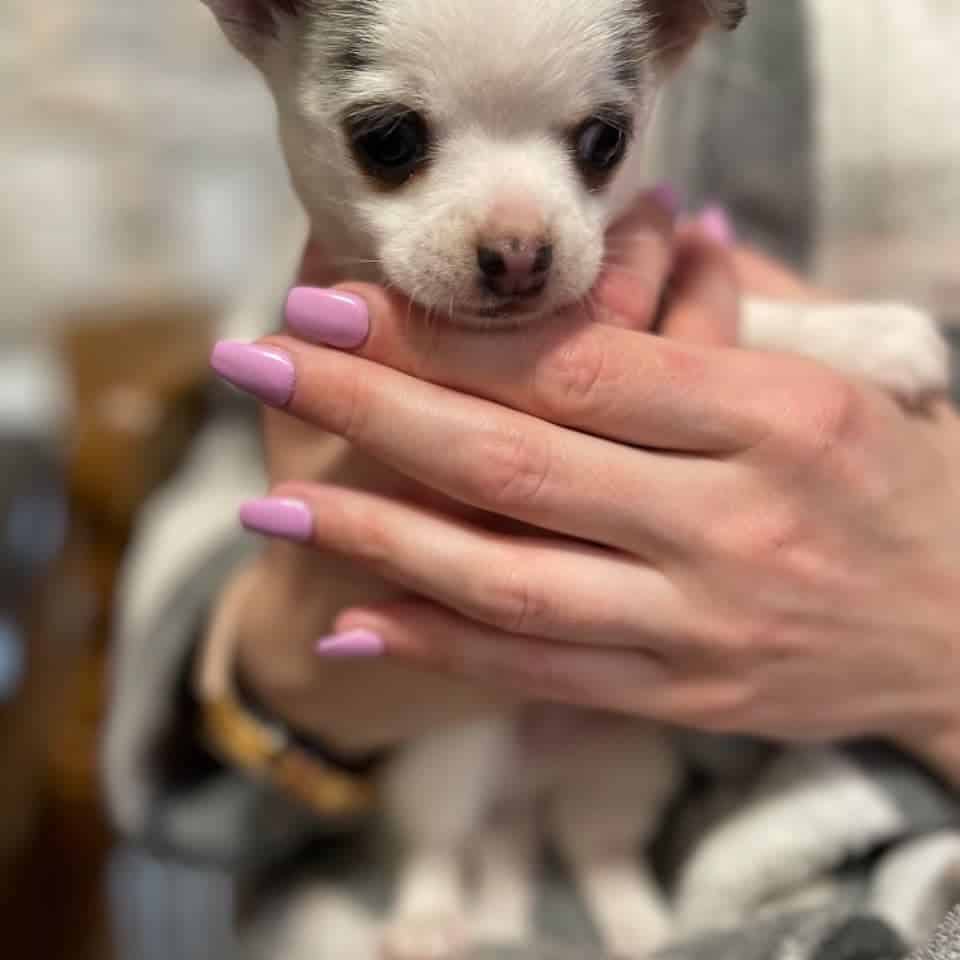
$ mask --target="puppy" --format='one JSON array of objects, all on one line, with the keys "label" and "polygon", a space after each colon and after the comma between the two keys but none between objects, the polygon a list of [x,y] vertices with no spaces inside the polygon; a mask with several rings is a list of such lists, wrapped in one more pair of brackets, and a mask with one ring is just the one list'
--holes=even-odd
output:
[{"label": "puppy", "polygon": [[[746,14],[746,0],[242,0],[207,0],[233,44],[261,70],[276,100],[280,135],[296,189],[319,236],[335,237],[344,278],[373,280],[396,287],[442,321],[480,331],[539,322],[587,296],[605,263],[605,231],[633,204],[645,185],[642,146],[662,85],[707,27],[734,29]],[[637,851],[652,834],[673,791],[678,764],[659,731],[638,721],[584,714],[561,750],[542,749],[523,712],[505,712],[469,725],[437,731],[402,750],[387,775],[386,802],[405,842],[406,858],[383,948],[395,960],[423,960],[458,956],[471,940],[525,941],[529,932],[535,827],[545,827],[565,857],[611,954],[636,957],[657,947],[670,935],[670,915]],[[754,301],[745,305],[741,340],[749,347],[798,352],[877,382],[908,401],[945,386],[947,351],[927,316],[902,306],[794,306]],[[467,914],[463,881],[464,859],[472,849],[482,867],[486,892]]]}]

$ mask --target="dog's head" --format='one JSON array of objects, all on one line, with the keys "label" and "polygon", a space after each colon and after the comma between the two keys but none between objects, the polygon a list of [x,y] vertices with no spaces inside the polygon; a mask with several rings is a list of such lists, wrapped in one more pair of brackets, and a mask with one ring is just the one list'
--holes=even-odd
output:
[{"label": "dog's head", "polygon": [[665,75],[711,23],[733,29],[745,13],[747,0],[481,0],[208,0],[233,43],[262,69],[278,103],[281,135],[294,183],[317,229],[329,232],[331,244],[378,265],[374,272],[425,306],[483,326],[548,312],[582,298],[594,284],[603,263],[605,229],[641,186],[636,156]]}]

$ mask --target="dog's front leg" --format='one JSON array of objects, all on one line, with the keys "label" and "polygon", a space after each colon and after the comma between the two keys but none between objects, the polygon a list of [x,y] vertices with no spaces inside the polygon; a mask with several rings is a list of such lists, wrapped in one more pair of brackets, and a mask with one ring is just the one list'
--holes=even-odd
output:
[{"label": "dog's front leg", "polygon": [[403,855],[395,901],[384,939],[384,954],[390,960],[451,960],[462,955],[470,940],[464,883],[465,856],[470,845],[484,825],[504,787],[514,747],[512,714],[502,714],[464,726],[441,729],[411,742],[391,763],[385,786],[386,812],[399,834]]},{"label": "dog's front leg", "polygon": [[569,867],[607,950],[615,957],[636,960],[663,946],[672,932],[672,918],[658,884],[645,860],[643,850],[659,828],[664,810],[675,791],[679,773],[679,761],[663,733],[653,725],[625,719],[584,734],[565,760],[563,775],[550,802],[549,829]]},{"label": "dog's front leg", "polygon": [[513,803],[481,832],[472,855],[479,883],[479,890],[475,908],[472,912],[472,931],[476,943],[513,947],[528,945],[532,939],[539,834],[537,828],[535,798],[530,794]]}]

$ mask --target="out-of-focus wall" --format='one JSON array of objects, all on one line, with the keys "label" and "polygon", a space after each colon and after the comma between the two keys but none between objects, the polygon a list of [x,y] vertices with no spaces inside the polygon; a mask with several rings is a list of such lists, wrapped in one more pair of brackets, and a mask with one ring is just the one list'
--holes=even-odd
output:
[{"label": "out-of-focus wall", "polygon": [[197,0],[4,0],[0,14],[0,338],[47,331],[68,305],[109,300],[127,291],[148,288],[227,303],[267,257],[279,219],[290,219],[291,202],[273,128],[273,107],[257,75],[226,45],[207,9]]}]

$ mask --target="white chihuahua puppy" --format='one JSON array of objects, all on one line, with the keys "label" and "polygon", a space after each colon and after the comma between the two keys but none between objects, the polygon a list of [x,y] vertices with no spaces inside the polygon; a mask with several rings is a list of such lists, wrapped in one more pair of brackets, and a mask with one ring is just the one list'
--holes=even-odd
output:
[{"label": "white chihuahua puppy", "polygon": [[[244,0],[207,0],[234,45],[261,69],[276,100],[280,133],[295,186],[318,236],[337,239],[337,258],[350,278],[389,283],[444,321],[476,329],[541,322],[588,295],[603,268],[606,230],[635,202],[645,185],[642,145],[664,81],[709,25],[733,29],[746,13],[746,0]],[[384,948],[396,960],[431,960],[458,955],[471,939],[522,941],[529,935],[535,823],[546,827],[567,861],[611,953],[636,957],[660,945],[670,932],[669,912],[637,851],[654,831],[675,787],[677,764],[665,740],[653,727],[626,718],[586,715],[561,750],[542,750],[518,713],[436,733],[401,750],[387,777],[386,802],[406,844],[406,859]],[[879,383],[908,401],[946,386],[948,354],[933,322],[923,314],[901,306],[795,306],[753,301],[745,305],[741,339],[745,346],[801,353]],[[469,850],[476,852],[486,878],[486,896],[467,911],[462,869]]]}]

